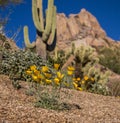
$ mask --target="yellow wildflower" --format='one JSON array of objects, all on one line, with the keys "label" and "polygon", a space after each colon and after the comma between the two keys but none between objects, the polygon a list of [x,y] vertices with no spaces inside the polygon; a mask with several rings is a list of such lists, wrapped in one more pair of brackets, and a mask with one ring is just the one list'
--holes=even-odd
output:
[{"label": "yellow wildflower", "polygon": [[61,64],[54,64],[54,67],[57,71],[59,69],[60,65]]},{"label": "yellow wildflower", "polygon": [[60,83],[60,79],[58,78],[54,78],[54,80],[55,84],[59,85]]},{"label": "yellow wildflower", "polygon": [[44,79],[45,77],[41,74],[39,74],[37,75],[38,79]]},{"label": "yellow wildflower", "polygon": [[31,70],[27,70],[26,73],[27,75],[31,75],[32,73],[32,71]]},{"label": "yellow wildflower", "polygon": [[52,74],[48,73],[44,73],[45,77],[47,78],[51,78]]},{"label": "yellow wildflower", "polygon": [[80,87],[76,88],[80,91],[84,90]]},{"label": "yellow wildflower", "polygon": [[78,86],[74,81],[73,84],[75,88],[76,90]]},{"label": "yellow wildflower", "polygon": [[84,76],[84,80],[87,81],[89,79],[88,76]]},{"label": "yellow wildflower", "polygon": [[34,71],[35,76],[36,75],[40,74],[40,70],[39,72],[36,68]]},{"label": "yellow wildflower", "polygon": [[73,78],[73,80],[72,78],[73,82],[78,83],[77,78]]},{"label": "yellow wildflower", "polygon": [[47,84],[51,84],[52,82],[52,80],[47,79],[45,80]]},{"label": "yellow wildflower", "polygon": [[76,69],[72,66],[68,66],[67,70],[68,68],[68,71],[74,71]]},{"label": "yellow wildflower", "polygon": [[57,77],[60,79],[62,79],[64,76],[65,75],[60,73],[62,72],[57,72]]},{"label": "yellow wildflower", "polygon": [[79,76],[77,79],[77,81],[80,81],[81,80]]},{"label": "yellow wildflower", "polygon": [[43,74],[44,72],[48,72],[49,70],[50,69],[46,66],[42,66],[41,72],[42,70]]},{"label": "yellow wildflower", "polygon": [[69,76],[73,75],[73,71],[68,70],[67,73]]},{"label": "yellow wildflower", "polygon": [[33,74],[32,77],[33,80],[37,82],[39,81],[39,80],[37,76]]},{"label": "yellow wildflower", "polygon": [[85,80],[84,82],[82,79],[81,84],[85,84]]},{"label": "yellow wildflower", "polygon": [[30,65],[30,70],[33,71],[35,71],[37,67],[35,66],[37,65],[32,65],[31,67]]}]

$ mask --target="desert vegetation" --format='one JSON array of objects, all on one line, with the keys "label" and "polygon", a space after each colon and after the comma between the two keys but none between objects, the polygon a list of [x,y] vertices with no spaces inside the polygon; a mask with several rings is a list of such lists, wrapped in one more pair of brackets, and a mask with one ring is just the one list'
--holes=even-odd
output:
[{"label": "desert vegetation", "polygon": [[120,74],[120,68],[119,70],[120,64],[119,60],[120,58],[120,51],[117,49],[120,47],[113,47],[109,48],[105,48],[99,49],[98,54],[99,52],[100,64],[101,64],[106,67],[113,71],[114,72],[118,74]]},{"label": "desert vegetation", "polygon": [[[113,49],[106,48],[102,49],[97,52],[96,49],[89,46],[81,45],[76,48],[73,44],[68,52],[61,50],[57,50],[56,41],[55,36],[56,38],[56,8],[54,4],[54,0],[48,0],[48,8],[46,12],[46,19],[43,18],[42,14],[42,5],[37,7],[37,0],[32,0],[32,11],[34,23],[37,30],[37,37],[36,42],[30,43],[28,33],[28,27],[24,26],[24,36],[26,48],[17,50],[11,50],[11,45],[7,42],[5,37],[1,33],[0,36],[1,43],[0,50],[0,74],[8,75],[11,80],[13,85],[17,90],[21,88],[19,81],[23,81],[30,84],[29,89],[25,91],[27,95],[32,95],[36,97],[35,106],[45,108],[57,110],[69,110],[72,105],[62,102],[61,91],[62,87],[70,90],[74,89],[78,91],[84,91],[92,93],[101,94],[107,96],[120,96],[120,81],[118,80],[109,84],[109,78],[112,71],[120,75],[120,65],[119,60],[120,54],[119,50],[115,48]],[[65,93],[66,97],[71,97],[66,93]],[[76,105],[77,109],[80,107]],[[44,24],[43,19],[46,21]],[[38,10],[40,11],[38,14]]]},{"label": "desert vegetation", "polygon": [[[114,86],[108,85],[108,78],[110,75],[110,71],[108,70],[104,71],[98,66],[99,60],[98,56],[95,53],[95,49],[94,49],[89,46],[87,47],[83,46],[78,47],[80,48],[75,48],[74,53],[71,49],[71,53],[66,54],[62,51],[57,51],[56,59],[49,56],[49,60],[43,60],[40,56],[33,52],[28,49],[29,50],[24,50],[10,51],[10,49],[6,49],[6,47],[1,47],[0,54],[1,54],[0,73],[0,74],[4,74],[9,76],[9,77],[12,81],[13,86],[17,89],[18,89],[22,88],[19,82],[21,80],[30,83],[30,86],[28,90],[26,90],[26,94],[36,96],[35,106],[40,107],[58,110],[70,109],[70,106],[64,102],[61,102],[61,97],[60,93],[62,88],[70,89],[74,89],[78,91],[85,91],[99,94],[106,95],[119,96],[119,82],[114,83]],[[64,64],[66,64],[68,59],[71,56],[68,54],[72,54],[74,56],[74,60],[63,69]],[[60,62],[59,58],[61,55],[62,61]],[[68,97],[71,95],[65,95]],[[65,63],[62,62],[64,61]]]}]

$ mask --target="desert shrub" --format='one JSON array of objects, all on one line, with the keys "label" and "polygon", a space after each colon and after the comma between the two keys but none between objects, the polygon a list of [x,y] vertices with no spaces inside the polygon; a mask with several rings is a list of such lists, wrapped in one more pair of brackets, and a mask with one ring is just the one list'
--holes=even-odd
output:
[{"label": "desert shrub", "polygon": [[[71,75],[74,75],[66,72],[68,71],[64,71],[64,72],[59,69],[60,65],[55,63],[53,67],[45,65],[39,67],[35,65],[30,66],[26,71],[25,73],[31,78],[32,86],[32,88],[33,86],[35,91],[34,92],[36,96],[37,100],[35,104],[36,107],[40,107],[49,109],[60,110],[67,110],[71,109],[71,106],[67,103],[62,101],[61,98],[61,88],[63,87],[70,88],[74,88],[73,84],[69,82],[73,82],[71,80],[72,80]],[[72,70],[72,73],[74,70],[74,68],[72,66],[68,68]],[[67,96],[65,92],[66,97],[66,98],[70,96],[68,94]],[[69,78],[69,81],[66,82],[65,80],[68,80]],[[51,88],[47,88],[48,85]],[[44,86],[44,89],[41,87]]]},{"label": "desert shrub", "polygon": [[[107,81],[108,83],[108,78],[110,74],[110,72],[106,70],[103,70],[99,65],[98,67],[99,59],[96,54],[94,49],[89,46],[81,46],[78,48],[76,50],[74,46],[74,51],[72,48],[72,53],[74,56],[74,64],[70,66],[66,66],[68,67],[66,69],[62,69],[61,67],[60,60],[57,59],[56,61],[53,59],[53,64],[58,64],[59,66],[58,72],[61,76],[61,72],[64,76],[61,83],[60,84],[61,87],[70,88],[74,88],[80,91],[87,91],[91,92],[96,93],[107,95],[108,89],[106,85]],[[56,71],[55,73],[51,67],[51,71],[50,72],[53,76],[53,78],[50,78],[49,82],[47,79],[47,82],[51,83],[55,80],[52,79],[56,76],[56,82],[59,82],[59,78],[56,75]],[[64,61],[67,61],[67,55],[64,55]],[[60,55],[57,55],[58,57],[55,58],[59,58],[59,56]],[[59,64],[55,62],[59,62],[60,62]],[[43,81],[46,83],[46,80]],[[35,78],[37,78],[36,76]]]},{"label": "desert shrub", "polygon": [[[56,61],[60,63],[61,64],[62,62],[62,65],[60,66],[66,66],[64,67],[60,67],[62,68],[62,73],[63,73],[68,76],[66,76],[64,77],[64,81],[69,88],[74,88],[78,90],[88,91],[90,92],[102,94],[107,95],[108,93],[108,87],[106,85],[108,81],[108,78],[110,74],[110,71],[107,70],[107,68],[99,65],[99,59],[95,49],[89,46],[80,45],[82,46],[78,47],[77,49],[73,43],[72,46],[71,51],[70,51],[65,54],[64,52],[64,56],[62,60],[61,61],[59,55],[57,54],[58,57],[56,57],[57,60],[55,61],[53,58],[53,63],[56,62]],[[69,70],[69,65],[73,65],[74,69],[74,71]],[[69,73],[69,78],[68,75],[66,73],[66,72]],[[87,80],[84,80],[84,78],[87,78]],[[64,68],[66,69],[63,69]],[[73,84],[70,84],[71,83]],[[64,88],[64,85],[63,86]]]},{"label": "desert shrub", "polygon": [[34,64],[38,66],[40,66],[44,64],[41,58],[35,54],[29,51],[20,50],[16,51],[11,51],[11,52],[7,50],[3,49],[1,53],[2,53],[2,58],[0,72],[1,74],[5,74],[10,76],[10,78],[25,80],[25,76],[24,76],[25,74],[24,73],[27,68],[31,65]]},{"label": "desert shrub", "polygon": [[54,65],[54,63],[60,64],[60,68],[62,68],[63,64],[64,65],[71,54],[71,52],[67,52],[67,54],[65,51],[61,50],[56,50],[57,48],[55,50],[53,55],[49,55],[48,58],[48,62],[52,65]]},{"label": "desert shrub", "polygon": [[[84,88],[87,88],[84,90],[88,91],[101,94],[107,95],[108,93],[108,89],[106,85],[107,81],[108,83],[108,78],[110,74],[110,73],[107,69],[105,70],[102,69],[101,66],[97,65],[99,64],[99,59],[96,53],[96,50],[93,48],[89,46],[87,46],[81,45],[80,47],[76,48],[74,52],[75,60],[75,77],[79,77],[83,80],[84,77],[87,76],[89,81],[90,82],[84,82],[88,84],[85,86],[89,86]],[[94,82],[90,81],[89,77],[90,78],[94,78]]]},{"label": "desert shrub", "polygon": [[114,72],[118,74],[120,74],[120,50],[117,48],[103,48],[98,50],[99,55],[100,63],[101,64],[106,67],[113,71]]}]

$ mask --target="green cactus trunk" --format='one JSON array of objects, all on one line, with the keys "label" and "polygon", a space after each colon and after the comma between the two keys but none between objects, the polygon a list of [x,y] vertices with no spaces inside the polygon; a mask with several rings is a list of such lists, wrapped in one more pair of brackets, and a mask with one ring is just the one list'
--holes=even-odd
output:
[{"label": "green cactus trunk", "polygon": [[[55,43],[54,40],[55,42],[56,26],[56,8],[53,3],[54,3],[54,0],[48,0],[48,7],[46,11],[46,16],[45,20],[43,17],[42,4],[42,0],[32,0],[32,9],[33,21],[37,31],[37,37],[36,41],[31,44],[29,40],[28,32],[28,28],[26,27],[24,27],[24,38],[26,47],[30,49],[35,47],[36,49],[36,53],[42,57],[42,58],[46,60],[47,54],[47,50],[51,51],[51,48],[53,51],[55,47]],[[46,21],[43,21],[44,20]],[[45,24],[47,25],[44,25]]]}]

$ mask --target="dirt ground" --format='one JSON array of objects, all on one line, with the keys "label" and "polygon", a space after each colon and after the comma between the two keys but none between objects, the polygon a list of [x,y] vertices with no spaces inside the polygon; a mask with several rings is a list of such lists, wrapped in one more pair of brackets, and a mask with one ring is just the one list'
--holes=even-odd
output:
[{"label": "dirt ground", "polygon": [[21,82],[22,88],[18,90],[17,90],[13,87],[11,82],[8,77],[4,75],[0,75],[0,123],[120,123],[120,98],[99,95],[85,92],[81,92],[74,90],[67,90],[70,95],[72,95],[68,100],[68,102],[72,104],[76,104],[80,106],[80,109],[74,108],[70,110],[64,111],[59,111],[49,110],[41,108],[37,108],[33,105],[35,100],[33,96],[29,96],[25,94],[25,91],[27,86],[25,82]]}]

